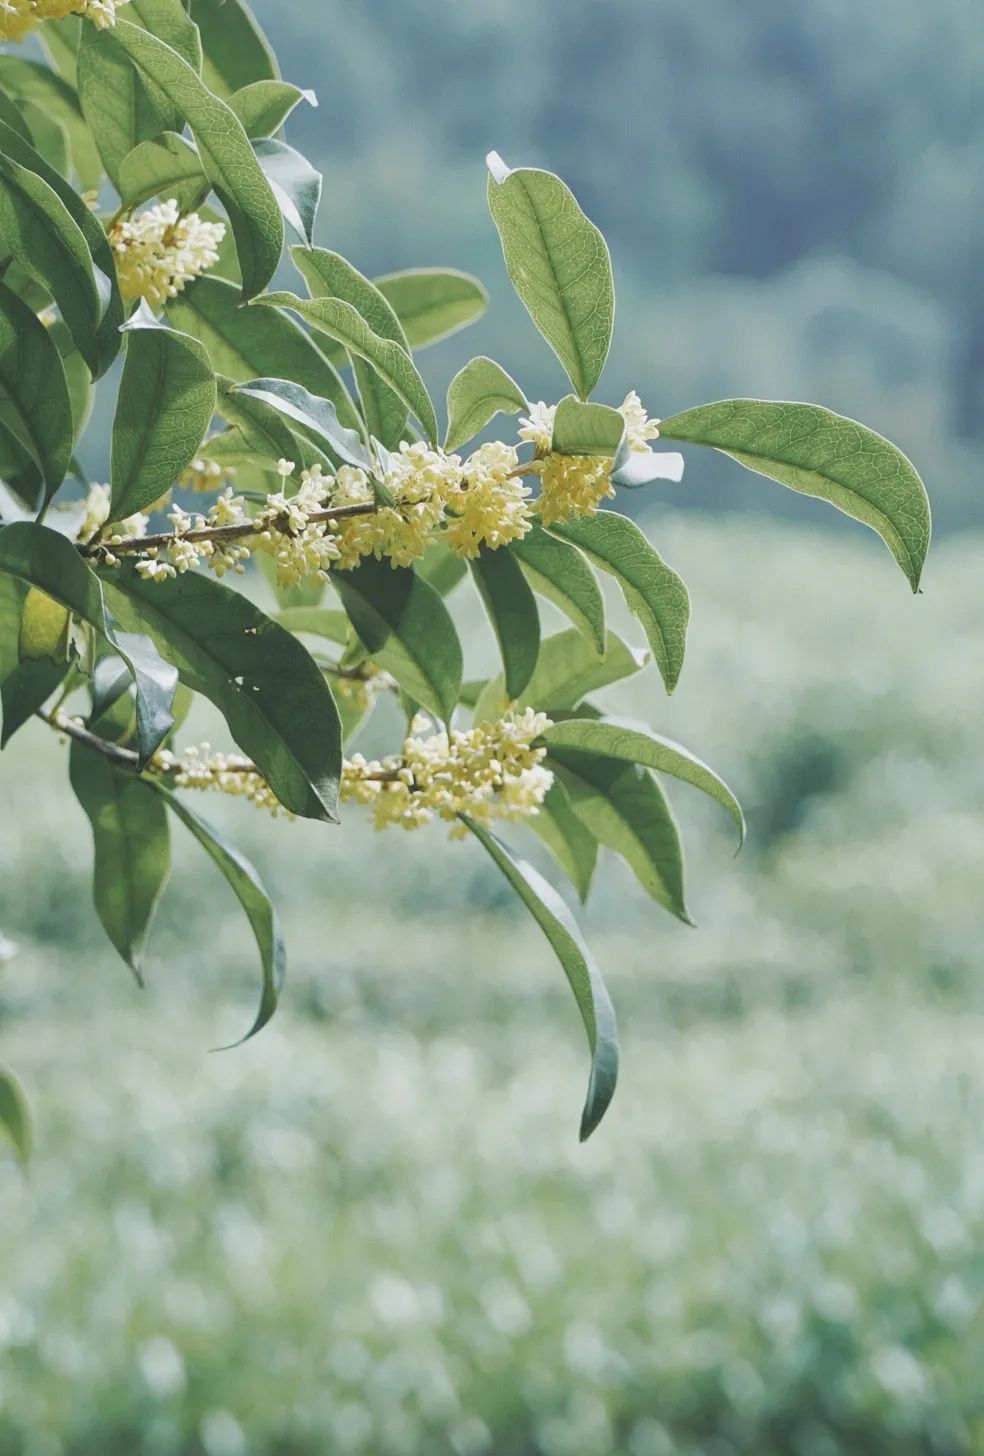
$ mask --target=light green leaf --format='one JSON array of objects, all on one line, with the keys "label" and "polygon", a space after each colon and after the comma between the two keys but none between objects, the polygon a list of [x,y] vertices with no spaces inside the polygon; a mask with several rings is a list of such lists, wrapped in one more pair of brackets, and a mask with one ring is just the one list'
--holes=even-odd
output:
[{"label": "light green leaf", "polygon": [[46,498],[50,498],[68,471],[74,437],[72,409],[64,367],[56,345],[49,332],[30,309],[5,285],[0,282],[0,384],[4,393],[0,403],[0,418],[29,452],[41,470],[46,488]]},{"label": "light green leaf", "polygon": [[629,440],[625,437],[612,463],[611,482],[617,487],[634,489],[650,485],[658,481],[669,481],[677,483],[682,479],[684,470],[684,458],[678,452],[656,451],[649,449],[640,451],[632,449]]},{"label": "light green leaf", "polygon": [[711,446],[729,455],[746,467],[800,493],[824,499],[849,516],[866,524],[880,535],[916,591],[931,536],[930,504],[923,483],[910,461],[890,442],[861,424],[815,405],[736,398],[690,409],[660,423],[661,438]]},{"label": "light green leaf", "polygon": [[49,21],[42,27],[38,39],[56,74],[71,87],[75,87],[77,70],[77,57],[83,21],[81,17],[73,14],[58,21]]},{"label": "light green leaf", "polygon": [[73,790],[90,822],[94,841],[93,897],[97,914],[112,944],[138,979],[147,935],[170,873],[170,848],[166,812],[157,794],[148,784],[114,766],[104,754],[74,741],[70,753],[70,778]]},{"label": "light green leaf", "polygon": [[152,139],[138,143],[122,160],[118,167],[116,184],[123,200],[130,206],[136,206],[155,196],[176,200],[180,208],[185,208],[208,186],[196,148],[178,133],[165,131]]},{"label": "light green leaf", "polygon": [[552,749],[546,764],[557,772],[568,791],[575,810],[597,841],[623,858],[651,897],[687,924],[692,924],[685,903],[683,853],[678,828],[666,797],[651,773],[637,766],[578,752]]},{"label": "light green leaf", "polygon": [[433,407],[423,381],[408,355],[400,345],[377,334],[351,304],[336,298],[302,299],[288,292],[274,292],[257,299],[255,303],[291,309],[315,327],[329,334],[354,354],[370,363],[380,377],[417,416],[431,444],[437,442],[437,422]]},{"label": "light green leaf", "polygon": [[501,239],[506,267],[516,291],[536,325],[561,362],[581,400],[587,399],[598,380],[610,347],[614,318],[614,289],[609,251],[601,233],[585,216],[567,186],[555,175],[534,169],[508,170],[494,152],[489,159],[488,202]]},{"label": "light green leaf", "polygon": [[[317,457],[327,466],[327,458],[298,434],[289,429],[281,415],[268,403],[237,392],[233,383],[219,376],[217,412],[236,429],[214,437],[202,449],[207,457],[236,465],[246,462],[262,464],[273,471],[281,458],[291,460],[305,468]],[[306,458],[309,450],[311,459]]]},{"label": "light green leaf", "polygon": [[180,120],[171,107],[159,108],[152,99],[144,82],[123,50],[100,35],[92,25],[86,24],[82,32],[78,60],[78,93],[82,112],[110,180],[121,191],[120,170],[124,160],[138,144],[168,130],[180,130]]},{"label": "light green leaf", "polygon": [[177,52],[199,74],[202,66],[202,47],[200,35],[197,27],[187,14],[181,0],[129,0],[128,20],[135,15],[146,29]]},{"label": "light green leaf", "polygon": [[215,829],[204,821],[180,799],[166,790],[160,789],[160,794],[170,809],[190,831],[216,864],[241,904],[254,934],[261,958],[262,984],[260,1004],[253,1024],[241,1040],[248,1040],[265,1026],[276,1010],[285,978],[286,952],[279,919],[270,897],[253,865]]},{"label": "light green leaf", "polygon": [[595,566],[613,575],[621,587],[627,603],[643,626],[668,692],[676,686],[683,663],[689,614],[689,598],[684,582],[664,562],[635,523],[616,512],[604,511],[596,515],[549,526],[550,532],[580,549]]},{"label": "light green leaf", "polygon": [[468,573],[466,562],[438,538],[428,546],[422,558],[416,563],[415,571],[444,597],[448,596]]},{"label": "light green leaf", "polygon": [[516,413],[529,407],[523,393],[507,373],[491,359],[481,356],[471,360],[452,378],[447,397],[448,429],[444,449],[449,452],[456,451],[483,429],[497,413]]},{"label": "light green leaf", "polygon": [[71,168],[67,132],[52,114],[29,101],[22,101],[22,118],[29,124],[31,142],[50,165],[67,178]]},{"label": "light green leaf", "polygon": [[354,570],[333,572],[332,580],[362,644],[378,665],[390,673],[409,696],[447,724],[458,700],[463,670],[461,646],[455,626],[439,594],[410,568],[393,568],[389,563],[367,557]]},{"label": "light green leaf", "polygon": [[518,563],[508,550],[483,548],[470,566],[498,642],[503,663],[505,693],[510,700],[520,699],[536,668],[540,642],[540,624],[536,601]]},{"label": "light green leaf", "polygon": [[[19,56],[0,55],[0,85],[13,95],[32,103],[59,123],[69,138],[72,159],[81,187],[86,190],[98,188],[102,174],[99,154],[84,118],[74,86],[74,81],[69,82],[52,69]],[[41,29],[41,37],[47,44],[60,28],[48,21]]]},{"label": "light green leaf", "polygon": [[44,703],[64,679],[70,667],[70,614],[59,604],[38,589],[25,587],[22,582],[3,577],[0,581],[0,611],[3,615],[6,641],[0,642],[0,705],[2,709],[2,728],[0,748],[5,747],[12,737]]},{"label": "light green leaf", "polygon": [[[649,659],[648,652],[628,646],[613,632],[607,632],[605,653],[601,657],[578,630],[569,629],[543,639],[534,674],[522,695],[521,706],[531,706],[548,713],[572,710],[588,693],[635,674],[643,668]],[[490,721],[501,716],[509,705],[501,676],[487,682],[475,703],[475,721]]]},{"label": "light green leaf", "polygon": [[454,270],[431,268],[395,272],[375,279],[375,284],[394,309],[405,332],[410,348],[417,349],[435,343],[455,333],[481,316],[487,310],[488,294],[479,281],[467,274]]},{"label": "light green leaf", "polygon": [[618,450],[625,432],[625,420],[618,410],[600,404],[583,402],[572,396],[567,396],[557,405],[552,436],[552,450],[561,454],[613,457]]},{"label": "light green leaf", "polygon": [[575,812],[568,793],[560,779],[555,777],[537,813],[528,817],[527,826],[547,845],[557,862],[574,884],[582,904],[587,900],[597,860],[598,842]]},{"label": "light green leaf", "polygon": [[314,92],[283,81],[266,79],[251,82],[227,97],[228,104],[237,116],[251,139],[271,136],[278,131],[298,103],[303,100],[316,109],[319,103]]},{"label": "light green leaf", "polygon": [[604,599],[593,569],[579,550],[545,531],[536,522],[525,536],[510,543],[509,550],[517,558],[531,586],[563,612],[601,656],[605,651],[606,639]]},{"label": "light green leaf", "polygon": [[33,138],[24,116],[23,106],[15,103],[2,88],[4,79],[2,66],[3,62],[7,57],[0,55],[0,120],[8,127],[14,131],[29,145],[33,145]]},{"label": "light green leaf", "polygon": [[160,40],[123,19],[118,21],[111,31],[101,31],[97,40],[105,46],[121,45],[145,76],[151,76],[189,126],[197,144],[204,169],[229,215],[242,271],[244,296],[249,299],[269,282],[278,265],[283,247],[283,223],[277,200],[239,120],[224,102],[207,90],[192,67]]},{"label": "light green leaf", "polygon": [[552,751],[561,749],[596,755],[637,764],[670,775],[699,789],[720,804],[736,823],[741,844],[745,839],[745,819],[739,802],[725,782],[709,767],[684,747],[651,731],[647,727],[607,716],[603,719],[570,719],[555,723],[542,734],[542,742]]},{"label": "light green leaf", "polygon": [[346,612],[330,608],[297,606],[283,609],[275,619],[287,630],[297,633],[321,636],[341,646],[347,646],[353,630]]},{"label": "light green leaf", "polygon": [[330,400],[317,398],[300,385],[281,379],[257,379],[247,383],[233,386],[231,392],[237,399],[244,397],[264,404],[301,426],[321,448],[332,453],[348,464],[370,471],[374,464],[359,434],[340,425],[335,407]]},{"label": "light green leaf", "polygon": [[19,1083],[7,1068],[0,1066],[0,1128],[10,1140],[21,1163],[25,1164],[29,1161],[33,1139],[30,1113],[26,1098]]},{"label": "light green leaf", "polygon": [[494,835],[467,817],[464,822],[485,848],[543,932],[558,958],[571,986],[585,1029],[591,1054],[591,1069],[587,1095],[581,1118],[580,1140],[586,1140],[604,1116],[615,1089],[618,1071],[618,1044],[614,1010],[600,973],[566,904],[553,888],[534,868],[514,854]]},{"label": "light green leaf", "polygon": [[280,78],[275,57],[249,6],[242,0],[191,0],[189,7],[192,20],[198,25],[204,46],[203,78],[210,89],[224,98],[255,81]]},{"label": "light green leaf", "polygon": [[204,346],[197,340],[164,325],[143,305],[126,325],[128,342],[112,436],[112,518],[117,521],[150,505],[172,487],[197,454],[216,407],[216,382]]},{"label": "light green leaf", "polygon": [[272,138],[258,138],[253,143],[254,152],[272,188],[285,220],[309,247],[312,243],[315,224],[322,191],[322,176],[303,155],[283,142]]}]

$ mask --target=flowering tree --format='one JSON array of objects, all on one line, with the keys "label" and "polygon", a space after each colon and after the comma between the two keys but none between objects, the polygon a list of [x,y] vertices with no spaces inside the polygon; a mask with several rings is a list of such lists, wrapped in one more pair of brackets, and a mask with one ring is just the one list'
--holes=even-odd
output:
[{"label": "flowering tree", "polygon": [[[253,867],[199,816],[191,790],[236,794],[273,813],[335,822],[339,804],[365,807],[378,828],[420,829],[437,819],[481,844],[540,926],[565,971],[585,1025],[592,1063],[580,1134],[588,1137],[609,1104],[618,1071],[615,1019],[603,982],[564,899],[496,835],[499,823],[526,822],[585,899],[600,846],[622,856],[657,903],[686,921],[682,845],[662,784],[671,777],[711,795],[745,833],[741,808],[724,782],[692,752],[641,725],[612,718],[592,696],[653,660],[669,692],[681,674],[688,617],[687,589],[634,523],[607,504],[622,493],[681,478],[681,455],[652,448],[656,439],[712,447],[788,488],[823,499],[879,532],[915,591],[931,533],[927,495],[912,465],[880,435],[818,406],[733,398],[653,421],[634,392],[616,408],[592,400],[613,336],[614,291],[607,245],[558,177],[489,158],[488,202],[513,286],[571,381],[559,404],[534,403],[496,361],[476,357],[450,381],[444,438],[413,353],[474,320],[486,306],[481,285],[458,271],[426,268],[369,280],[338,254],[312,244],[322,178],[281,133],[290,111],[315,97],[280,79],[272,52],[242,0],[0,0],[0,41],[39,40],[47,65],[5,44],[0,55],[0,691],[3,745],[31,723],[69,739],[69,782],[93,826],[95,907],[113,945],[135,973],[168,874],[170,817],[202,844],[241,901],[258,943],[263,985],[252,1035],[276,1009],[286,962],[275,912]],[[470,576],[498,639],[502,670],[487,682],[466,679],[451,592]],[[76,455],[94,389],[122,353],[108,484],[90,484]],[[384,759],[345,750],[383,693],[396,695],[408,726]],[[229,728],[228,750],[179,746],[180,725],[196,693],[215,704]],[[598,572],[614,577],[648,645],[631,647],[607,628]],[[0,1120],[24,1150],[28,1123],[15,1081],[0,1074]],[[300,240],[288,251],[302,291],[266,291],[283,258],[285,224]],[[268,616],[249,590],[254,566],[275,584],[280,610]],[[569,630],[541,636],[538,595],[567,615]],[[512,438],[473,442],[499,416],[519,416]]]}]

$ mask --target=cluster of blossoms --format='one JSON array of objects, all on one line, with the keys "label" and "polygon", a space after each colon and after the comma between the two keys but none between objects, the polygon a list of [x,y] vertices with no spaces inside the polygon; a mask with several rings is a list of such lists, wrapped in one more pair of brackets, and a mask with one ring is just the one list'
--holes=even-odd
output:
[{"label": "cluster of blossoms", "polygon": [[109,231],[109,241],[115,255],[120,291],[128,299],[145,298],[153,307],[160,307],[181,292],[185,285],[219,260],[218,248],[225,234],[224,223],[203,221],[196,212],[182,217],[176,201],[171,199],[134,216],[117,221]]},{"label": "cluster of blossoms", "polygon": [[70,15],[78,15],[90,19],[100,30],[115,25],[117,8],[128,0],[0,0],[0,41],[22,41],[41,21],[63,19]]},{"label": "cluster of blossoms", "polygon": [[209,459],[195,458],[178,479],[179,487],[198,493],[210,493],[224,490],[235,476],[235,468]]},{"label": "cluster of blossoms", "polygon": [[[539,402],[531,408],[530,415],[522,420],[519,432],[520,438],[533,444],[542,464],[539,471],[540,487],[537,509],[545,526],[574,516],[595,514],[602,500],[616,495],[611,480],[611,461],[603,457],[552,453],[552,439],[556,407]],[[618,408],[626,423],[626,441],[631,451],[639,453],[649,450],[649,441],[659,437],[658,421],[651,421],[636,392],[632,390]]]},{"label": "cluster of blossoms", "polygon": [[105,529],[110,523],[111,497],[111,488],[108,484],[96,483],[90,486],[83,503],[84,514],[76,532],[76,540],[80,543],[87,543],[98,533],[103,533],[102,540],[104,558],[108,564],[118,564],[110,548],[125,539],[140,538],[146,534],[149,516],[143,513],[137,513],[117,522],[113,522],[111,531],[107,533]]},{"label": "cluster of blossoms", "polygon": [[160,750],[152,758],[148,766],[150,771],[168,777],[175,788],[210,790],[244,798],[274,815],[293,817],[280,803],[265,780],[250,760],[235,754],[212,753],[209,743],[186,748],[180,756],[168,750]]},{"label": "cluster of blossoms", "polygon": [[537,813],[554,778],[542,764],[546,749],[533,746],[536,739],[551,724],[546,715],[527,708],[492,722],[480,723],[467,730],[425,732],[430,721],[418,714],[399,755],[369,762],[359,753],[346,761],[341,784],[341,800],[371,806],[376,829],[397,825],[409,830],[420,827],[436,817],[452,823],[452,837],[464,832],[458,817],[464,813],[485,826],[497,819],[516,820]]}]

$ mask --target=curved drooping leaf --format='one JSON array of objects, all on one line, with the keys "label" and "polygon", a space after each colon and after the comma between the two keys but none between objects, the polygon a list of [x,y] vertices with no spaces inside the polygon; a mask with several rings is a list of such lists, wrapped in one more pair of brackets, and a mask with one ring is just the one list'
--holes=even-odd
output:
[{"label": "curved drooping leaf", "polygon": [[657,481],[667,481],[678,483],[682,479],[684,470],[684,459],[678,452],[656,451],[649,449],[638,451],[632,449],[627,436],[623,441],[613,460],[610,478],[613,484],[620,488],[634,489],[647,486]]},{"label": "curved drooping leaf", "polygon": [[96,629],[113,646],[129,667],[135,681],[138,732],[137,749],[141,762],[146,762],[166,737],[174,722],[171,709],[177,678],[174,668],[166,661],[139,626],[132,632],[107,606],[101,581],[87,566],[72,544],[64,537],[46,527],[22,521],[0,529],[0,574],[41,590]]},{"label": "curved drooping leaf", "polygon": [[316,109],[319,102],[314,92],[280,80],[260,79],[249,83],[226,97],[227,103],[238,117],[250,139],[272,136],[278,131],[299,102],[303,100]]},{"label": "curved drooping leaf", "polygon": [[436,445],[437,425],[435,413],[424,383],[406,351],[396,342],[382,337],[371,329],[356,308],[339,298],[320,298],[305,300],[289,292],[273,292],[255,300],[257,304],[289,308],[315,327],[341,342],[349,352],[367,361],[381,378],[418,418],[430,442]]},{"label": "curved drooping leaf", "polygon": [[8,58],[0,54],[0,121],[13,130],[29,145],[34,145],[31,131],[25,118],[23,106],[18,106],[2,88],[3,82],[3,75],[2,62]]},{"label": "curved drooping leaf", "polygon": [[30,101],[21,101],[21,114],[29,129],[29,139],[41,155],[62,175],[68,176],[71,166],[67,133],[53,114]]},{"label": "curved drooping leaf", "polygon": [[555,174],[526,168],[510,171],[495,153],[489,155],[488,202],[499,233],[508,275],[537,328],[557,355],[581,400],[587,399],[600,377],[610,346],[614,320],[614,289],[610,257],[603,236],[584,214],[570,190]]},{"label": "curved drooping leaf", "polygon": [[574,809],[567,791],[560,779],[555,777],[537,813],[528,817],[526,823],[548,847],[557,862],[571,880],[582,903],[587,901],[597,860],[598,842]]},{"label": "curved drooping leaf", "polygon": [[244,297],[251,298],[269,282],[279,263],[284,241],[283,221],[276,198],[240,122],[228,105],[208,90],[191,66],[160,40],[121,18],[110,32],[104,31],[97,38],[102,45],[121,45],[145,76],[151,76],[190,128],[197,145],[206,174],[226,209],[233,231],[242,272]]},{"label": "curved drooping leaf", "polygon": [[128,0],[127,18],[132,19],[135,15],[146,29],[177,52],[195,71],[200,73],[202,64],[202,44],[198,28],[189,17],[181,0]]},{"label": "curved drooping leaf", "polygon": [[129,629],[148,634],[188,687],[206,696],[223,714],[236,743],[255,763],[284,807],[301,817],[334,821],[341,764],[340,725],[334,701],[321,672],[303,646],[244,596],[200,574],[157,582],[146,582],[129,563],[105,572],[102,586],[113,615]]},{"label": "curved drooping leaf", "polygon": [[552,752],[557,749],[597,755],[637,764],[670,775],[699,789],[720,804],[731,817],[738,828],[740,844],[745,838],[745,822],[740,803],[725,782],[707,765],[684,747],[640,725],[607,716],[603,719],[570,719],[552,724],[544,733],[542,740]]},{"label": "curved drooping leaf", "polygon": [[692,924],[685,903],[683,851],[675,818],[663,791],[650,771],[637,766],[585,753],[554,748],[550,752],[547,763],[560,776],[576,811],[597,841],[622,857],[650,896],[687,924]]},{"label": "curved drooping leaf", "polygon": [[659,423],[661,438],[713,446],[748,468],[798,492],[826,500],[847,515],[862,522],[881,536],[916,592],[931,536],[930,504],[923,483],[909,460],[891,443],[863,425],[816,405],[736,398],[690,409]]},{"label": "curved drooping leaf", "polygon": [[72,788],[91,824],[94,844],[93,897],[96,911],[110,941],[139,980],[142,957],[152,921],[170,873],[170,847],[166,811],[157,794],[147,783],[115,766],[105,755],[74,740],[71,746],[69,771]]},{"label": "curved drooping leaf", "polygon": [[124,160],[138,144],[167,131],[177,132],[180,128],[180,119],[170,107],[159,108],[152,99],[142,77],[121,48],[103,39],[93,26],[86,24],[81,33],[78,57],[78,92],[81,108],[90,133],[95,140],[105,170],[116,189],[122,192],[121,169]]},{"label": "curved drooping leaf", "polygon": [[227,464],[253,463],[274,471],[280,459],[289,459],[304,468],[318,459],[327,466],[327,457],[305,438],[290,429],[281,415],[267,402],[237,391],[233,383],[220,376],[217,380],[218,390],[217,412],[234,428],[209,440],[203,448],[203,455]]},{"label": "curved drooping leaf", "polygon": [[255,81],[279,80],[279,71],[274,53],[245,0],[190,0],[189,11],[201,34],[204,49],[203,78],[211,90],[224,98]]},{"label": "curved drooping leaf", "polygon": [[[54,119],[63,129],[69,140],[72,159],[81,188],[88,190],[98,188],[102,172],[99,154],[82,112],[74,84],[46,66],[20,56],[0,55],[0,83],[10,94],[30,103]],[[59,29],[49,23],[42,28],[42,37],[46,44]]]},{"label": "curved drooping leaf", "polygon": [[241,904],[252,929],[260,953],[262,976],[261,999],[255,1020],[239,1044],[249,1039],[265,1026],[276,1010],[285,977],[286,952],[279,919],[268,893],[253,865],[215,829],[204,821],[177,796],[162,788],[158,791],[167,806],[190,831],[216,864]]},{"label": "curved drooping leaf", "polygon": [[66,609],[44,593],[12,578],[0,577],[0,612],[3,616],[3,638],[0,642],[0,705],[2,709],[2,731],[0,735],[0,748],[5,747],[12,737],[44,703],[64,680],[72,664],[71,645],[71,617]]},{"label": "curved drooping leaf", "polygon": [[606,645],[605,604],[595,573],[581,552],[575,547],[550,534],[536,522],[527,534],[511,543],[509,549],[518,560],[532,587],[565,614],[594,648],[599,656],[604,654]]},{"label": "curved drooping leaf", "polygon": [[580,549],[595,566],[613,575],[621,587],[627,603],[642,624],[668,692],[676,686],[683,663],[689,614],[689,597],[682,579],[669,568],[634,522],[614,511],[603,511],[596,515],[550,525],[550,532]]},{"label": "curved drooping leaf", "polygon": [[272,188],[285,220],[306,243],[311,247],[323,183],[322,176],[303,155],[282,141],[264,136],[253,141],[254,152]]},{"label": "curved drooping leaf", "polygon": [[585,1029],[591,1054],[591,1071],[580,1127],[580,1140],[585,1141],[597,1126],[607,1109],[615,1089],[618,1071],[618,1044],[614,1009],[600,973],[565,902],[552,887],[534,868],[514,854],[493,833],[465,817],[464,822],[484,847],[541,929],[557,956],[571,986]]},{"label": "curved drooping leaf", "polygon": [[416,349],[435,343],[455,333],[480,317],[486,311],[489,296],[481,283],[470,275],[454,270],[433,268],[397,271],[373,280],[393,308],[405,332],[410,347]]},{"label": "curved drooping leaf", "polygon": [[216,382],[204,346],[197,340],[166,326],[142,304],[127,324],[128,343],[112,434],[112,519],[119,520],[151,505],[172,487],[197,454],[216,407]]},{"label": "curved drooping leaf", "polygon": [[[604,655],[599,656],[594,646],[577,629],[567,629],[542,640],[535,670],[521,698],[520,706],[531,706],[548,713],[570,711],[588,694],[640,671],[650,659],[647,651],[630,647],[611,631],[607,632]],[[510,704],[500,675],[486,683],[478,696],[474,709],[475,721],[487,721],[500,717]]]},{"label": "curved drooping leaf", "polygon": [[444,449],[449,452],[455,451],[474,437],[500,412],[513,414],[529,407],[523,393],[507,373],[491,359],[481,356],[471,360],[452,379],[447,396],[448,429]]},{"label": "curved drooping leaf", "polygon": [[32,1142],[32,1129],[29,1109],[26,1098],[17,1080],[7,1068],[0,1065],[0,1129],[10,1141],[21,1163],[26,1164],[30,1157]]},{"label": "curved drooping leaf", "polygon": [[371,472],[374,463],[358,432],[345,428],[339,421],[335,406],[330,400],[317,398],[302,386],[287,380],[267,378],[233,386],[231,393],[237,397],[251,399],[266,405],[303,427],[322,448],[333,453],[345,462]]},{"label": "curved drooping leaf", "polygon": [[410,568],[393,568],[388,562],[366,557],[354,570],[333,572],[332,580],[361,642],[378,665],[391,673],[407,695],[447,724],[458,700],[463,670],[462,651],[456,628],[439,594]]},{"label": "curved drooping leaf", "polygon": [[615,457],[625,434],[625,420],[619,411],[605,405],[582,401],[573,396],[566,396],[556,407],[551,444],[551,449],[559,454]]},{"label": "curved drooping leaf", "polygon": [[518,699],[526,688],[536,667],[540,644],[540,622],[535,598],[515,558],[506,550],[483,547],[470,565],[498,643],[503,664],[505,693],[510,700]]},{"label": "curved drooping leaf", "polygon": [[44,480],[48,499],[68,472],[74,437],[72,408],[65,372],[58,349],[48,330],[12,290],[0,282],[0,383],[3,393],[0,403],[0,417],[38,464]]},{"label": "curved drooping leaf", "polygon": [[130,206],[136,206],[155,196],[168,200],[173,198],[183,211],[208,187],[197,148],[178,133],[165,131],[149,140],[139,142],[118,164],[116,184],[123,200]]}]

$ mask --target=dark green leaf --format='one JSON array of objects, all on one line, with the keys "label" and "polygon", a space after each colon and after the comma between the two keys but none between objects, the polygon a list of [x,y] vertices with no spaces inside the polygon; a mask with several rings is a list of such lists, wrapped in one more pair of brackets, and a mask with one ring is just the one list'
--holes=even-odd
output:
[{"label": "dark green leaf", "polygon": [[555,778],[538,812],[527,819],[526,823],[548,847],[561,867],[574,885],[583,904],[587,900],[597,859],[598,843],[574,809],[568,793],[559,778]]},{"label": "dark green leaf", "polygon": [[543,932],[558,958],[570,984],[585,1028],[591,1053],[591,1068],[587,1096],[581,1118],[580,1137],[583,1142],[597,1126],[607,1109],[615,1089],[618,1070],[618,1045],[614,1010],[600,973],[566,904],[549,883],[531,866],[514,854],[494,835],[466,817],[463,821],[483,845]]},{"label": "dark green leaf", "polygon": [[32,1142],[32,1131],[30,1114],[27,1102],[19,1083],[8,1069],[0,1065],[0,1128],[10,1140],[21,1163],[26,1164],[30,1157]]},{"label": "dark green leaf", "polygon": [[[101,180],[102,171],[99,154],[84,118],[74,86],[74,81],[69,82],[48,67],[18,56],[2,55],[0,59],[0,84],[12,94],[32,103],[59,123],[69,139],[73,162],[82,188],[87,190],[97,188]],[[48,21],[42,29],[42,37],[47,45],[60,28]]]},{"label": "dark green leaf", "polygon": [[285,143],[274,138],[259,138],[253,142],[253,149],[272,188],[285,220],[309,247],[313,242],[313,235],[322,189],[323,177],[303,155]]},{"label": "dark green leaf", "polygon": [[0,610],[6,617],[5,628],[15,636],[0,645],[0,704],[2,708],[2,728],[0,748],[5,747],[12,737],[46,701],[64,679],[71,665],[70,646],[71,616],[64,608],[38,589],[25,587],[23,582],[0,577],[4,591],[0,595]]},{"label": "dark green leaf", "polygon": [[917,590],[931,535],[930,505],[923,483],[909,460],[894,445],[867,427],[816,405],[736,398],[690,409],[660,423],[662,438],[712,446],[733,457],[741,464],[793,490],[825,500],[880,534],[913,588]]},{"label": "dark green leaf", "polygon": [[167,130],[180,130],[180,120],[169,106],[162,111],[151,99],[147,87],[124,51],[87,24],[82,33],[78,61],[78,91],[81,108],[110,181],[122,192],[121,169],[124,160],[137,145]]},{"label": "dark green leaf", "polygon": [[559,454],[613,457],[621,444],[625,431],[625,420],[618,410],[600,404],[583,402],[572,396],[567,396],[557,405],[553,428],[551,448]]},{"label": "dark green leaf", "polygon": [[478,279],[456,270],[430,268],[395,272],[375,279],[375,284],[393,308],[404,330],[410,347],[416,349],[435,343],[455,333],[481,316],[488,306],[488,294]]},{"label": "dark green leaf", "polygon": [[214,437],[203,449],[203,453],[210,458],[237,465],[244,461],[259,463],[273,470],[280,459],[289,459],[305,467],[316,458],[327,464],[327,458],[298,434],[289,429],[281,415],[268,403],[236,391],[232,382],[219,377],[217,410],[236,429]]},{"label": "dark green leaf", "polygon": [[191,17],[199,27],[204,47],[203,77],[209,88],[221,96],[226,96],[255,81],[280,78],[274,54],[247,4],[242,0],[192,0],[189,6]]},{"label": "dark green leaf", "polygon": [[28,123],[31,142],[48,163],[64,176],[68,177],[71,167],[67,133],[53,114],[28,101],[22,101],[22,118]]},{"label": "dark green leaf", "polygon": [[536,601],[518,563],[508,550],[482,547],[477,558],[470,562],[474,577],[497,639],[503,663],[505,693],[510,700],[519,699],[528,685],[536,666],[540,643],[540,624]]},{"label": "dark green leaf", "polygon": [[448,429],[444,448],[449,452],[455,451],[481,431],[498,412],[513,414],[529,407],[523,393],[507,373],[491,359],[481,356],[467,363],[451,381],[447,394]]},{"label": "dark green leaf", "polygon": [[45,482],[47,499],[56,490],[68,471],[74,437],[72,409],[65,372],[56,344],[45,327],[9,288],[0,282],[0,384],[4,393],[0,403],[0,418],[28,450],[40,468]]},{"label": "dark green leaf", "polygon": [[547,532],[537,523],[524,537],[511,542],[509,549],[518,559],[531,585],[569,618],[599,655],[604,654],[606,639],[604,599],[594,572],[580,551]]},{"label": "dark green leaf", "polygon": [[281,128],[286,119],[301,100],[316,108],[318,103],[315,93],[279,80],[259,80],[248,84],[227,97],[228,104],[237,116],[251,139],[271,136]]}]

